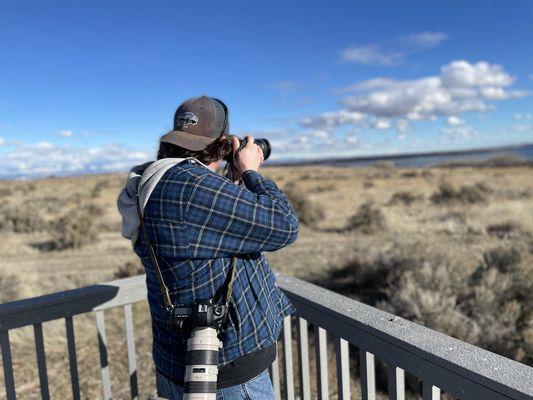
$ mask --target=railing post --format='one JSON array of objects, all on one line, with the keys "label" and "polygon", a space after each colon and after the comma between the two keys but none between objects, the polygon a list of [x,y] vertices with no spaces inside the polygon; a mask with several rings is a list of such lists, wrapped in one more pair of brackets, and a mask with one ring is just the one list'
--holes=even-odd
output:
[{"label": "railing post", "polygon": [[405,377],[404,370],[398,367],[392,365],[388,365],[388,371],[387,369],[388,377],[388,388],[389,400],[405,400]]},{"label": "railing post", "polygon": [[47,371],[46,364],[46,357],[45,352],[43,334],[42,329],[42,325],[42,323],[34,324],[34,334],[36,349],[37,360],[39,376],[41,394],[42,400],[49,400],[50,398],[48,383]]},{"label": "railing post", "polygon": [[293,362],[292,355],[292,344],[291,321],[290,316],[286,316],[283,321],[283,346],[284,350],[285,372],[285,395],[287,400],[294,400]]},{"label": "railing post", "polygon": [[316,354],[317,372],[316,370],[317,378],[317,384],[318,400],[329,400],[328,366],[327,349],[327,335],[326,330],[322,328],[315,324],[314,332],[315,331]]},{"label": "railing post", "polygon": [[335,341],[337,368],[338,397],[339,400],[350,400],[350,389],[349,366],[349,351],[348,342],[341,338],[336,338]]},{"label": "railing post", "polygon": [[306,320],[302,318],[298,318],[298,337],[299,361],[300,383],[300,388],[301,398],[304,400],[311,400],[310,383],[310,377],[308,341],[308,325]]},{"label": "railing post", "polygon": [[4,375],[4,381],[6,393],[7,400],[15,400],[16,398],[15,385],[12,362],[10,344],[9,339],[9,335],[8,331],[0,331],[0,341],[2,356]]},{"label": "railing post", "polygon": [[375,400],[375,370],[374,355],[368,352],[363,349],[359,348],[359,356],[361,380],[361,384],[362,400]]},{"label": "railing post", "polygon": [[68,315],[65,319],[69,360],[70,371],[72,392],[74,400],[80,400],[80,391],[78,371],[77,362],[77,357],[75,343],[75,338],[73,322],[73,317]]},{"label": "railing post", "polygon": [[441,396],[440,395],[440,388],[437,387],[428,382],[424,381],[423,384],[423,400],[440,400]]},{"label": "railing post", "polygon": [[279,367],[278,345],[275,342],[276,350],[276,357],[270,368],[272,382],[276,400],[281,400],[280,378]]},{"label": "railing post", "polygon": [[134,331],[132,311],[132,304],[128,304],[124,306],[124,316],[125,326],[126,340],[128,356],[128,367],[130,383],[130,392],[132,400],[138,400],[138,385],[137,381],[136,360],[136,355],[134,335]]},{"label": "railing post", "polygon": [[107,345],[105,329],[104,311],[96,311],[96,322],[97,326],[99,347],[102,378],[103,390],[103,396],[104,400],[111,400],[111,390],[109,370],[108,359]]}]

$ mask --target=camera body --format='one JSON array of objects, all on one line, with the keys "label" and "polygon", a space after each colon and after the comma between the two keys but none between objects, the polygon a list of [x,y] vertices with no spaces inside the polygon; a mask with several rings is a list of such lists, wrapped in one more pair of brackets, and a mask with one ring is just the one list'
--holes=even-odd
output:
[{"label": "camera body", "polygon": [[171,320],[171,326],[180,330],[189,331],[196,328],[207,328],[207,327],[219,330],[227,319],[227,307],[223,304],[216,303],[212,298],[207,300],[197,300],[192,307],[181,305],[177,305],[172,309]]},{"label": "camera body", "polygon": [[[268,140],[260,138],[261,139],[254,139],[254,143],[258,145],[261,149],[263,153],[264,159],[264,161],[268,159],[271,153],[271,146]],[[247,137],[246,137],[242,139],[239,138],[240,144],[238,148],[235,152],[235,156],[233,152],[227,155],[224,159],[226,161],[233,161],[236,155],[237,156],[239,151],[244,147],[245,147],[248,141]]]}]

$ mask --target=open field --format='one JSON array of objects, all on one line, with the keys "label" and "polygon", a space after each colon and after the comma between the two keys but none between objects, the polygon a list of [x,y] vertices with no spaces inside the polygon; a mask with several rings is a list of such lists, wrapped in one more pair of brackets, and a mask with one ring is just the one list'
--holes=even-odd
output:
[{"label": "open field", "polygon": [[[533,169],[526,166],[481,168],[470,167],[418,169],[398,168],[385,164],[366,168],[300,167],[269,167],[263,172],[286,190],[298,211],[301,222],[300,237],[294,245],[267,255],[272,267],[284,273],[308,280],[527,364],[533,365]],[[13,300],[105,281],[140,272],[130,242],[120,236],[120,218],[114,204],[125,178],[124,173],[31,181],[0,181],[0,205],[0,302]],[[84,398],[98,398],[100,391],[99,363],[94,315],[76,318],[77,346]],[[33,331],[23,328],[11,336],[17,389],[20,398],[39,398],[39,383],[34,358]],[[44,325],[52,398],[70,398],[67,351],[62,322]],[[128,397],[125,342],[122,334],[123,316],[117,311],[106,314],[113,392],[116,399]],[[135,306],[139,376],[141,398],[147,398],[154,384],[150,355],[150,335],[149,316],[145,304]],[[4,393],[0,376],[0,399]]]}]

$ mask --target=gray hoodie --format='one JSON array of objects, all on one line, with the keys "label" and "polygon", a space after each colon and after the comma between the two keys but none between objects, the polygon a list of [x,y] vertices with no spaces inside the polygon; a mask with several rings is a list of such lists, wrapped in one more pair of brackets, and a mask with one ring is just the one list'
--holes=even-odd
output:
[{"label": "gray hoodie", "polygon": [[[130,170],[126,183],[118,198],[117,203],[118,209],[122,217],[122,236],[131,240],[133,246],[137,240],[140,223],[136,205],[138,192],[142,214],[152,192],[159,181],[170,168],[190,158],[165,158],[153,162],[149,162],[136,166]],[[199,163],[204,166],[201,162],[195,159]]]}]

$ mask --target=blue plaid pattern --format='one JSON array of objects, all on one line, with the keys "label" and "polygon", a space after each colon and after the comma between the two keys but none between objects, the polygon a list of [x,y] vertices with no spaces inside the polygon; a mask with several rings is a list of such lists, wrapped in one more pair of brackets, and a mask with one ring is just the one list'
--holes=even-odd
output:
[{"label": "blue plaid pattern", "polygon": [[[236,185],[197,162],[190,160],[179,164],[167,171],[152,193],[144,211],[144,220],[174,304],[192,304],[195,300],[211,298],[224,289],[233,254],[238,256],[228,321],[219,336],[223,343],[218,365],[222,366],[248,353],[265,348],[274,343],[279,335],[283,317],[294,313],[295,309],[275,283],[275,277],[261,252],[277,250],[295,241],[298,233],[298,222],[296,214],[288,199],[274,183],[253,171],[246,171],[243,176],[244,186]],[[156,366],[165,376],[182,381],[185,371],[186,338],[169,325],[169,314],[164,308],[159,287],[142,234],[134,247],[145,267],[149,302],[152,318],[153,340],[153,355]]]}]

